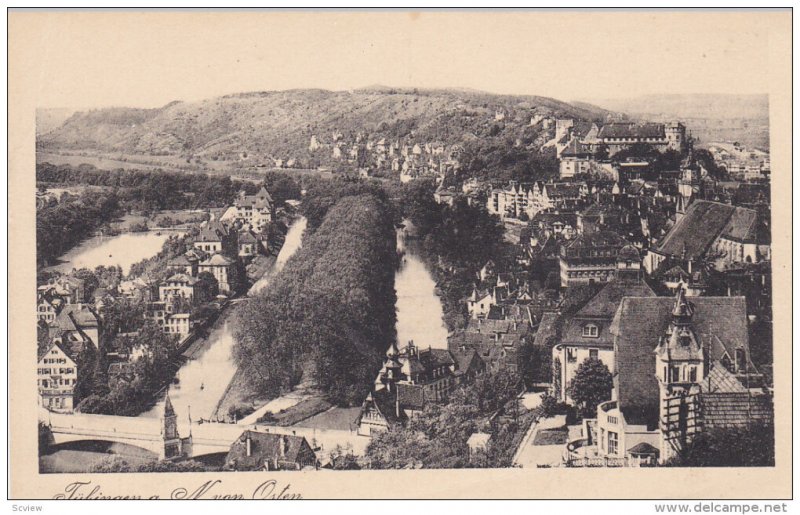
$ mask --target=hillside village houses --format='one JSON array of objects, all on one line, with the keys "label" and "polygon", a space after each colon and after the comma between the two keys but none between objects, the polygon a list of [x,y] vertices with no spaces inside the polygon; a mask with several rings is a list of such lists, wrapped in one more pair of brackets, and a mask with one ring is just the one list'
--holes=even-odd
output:
[{"label": "hillside village houses", "polygon": [[273,221],[275,214],[275,208],[273,199],[263,186],[255,195],[246,195],[243,191],[236,199],[233,206],[229,207],[226,211],[220,218],[220,222],[240,222],[243,226],[248,227],[257,232],[261,232],[267,225]]},{"label": "hillside village houses", "polygon": [[263,187],[255,196],[239,195],[235,205],[225,213],[236,213],[225,221],[212,219],[202,223],[191,244],[184,253],[170,258],[166,263],[166,279],[155,281],[146,276],[126,278],[115,287],[98,287],[88,296],[85,282],[74,274],[58,274],[37,287],[37,320],[48,341],[37,364],[40,404],[50,409],[71,412],[80,400],[72,397],[80,372],[77,359],[88,345],[108,354],[110,362],[109,375],[114,380],[130,378],[131,369],[124,360],[134,357],[110,351],[101,340],[104,308],[121,298],[146,303],[145,318],[154,322],[167,334],[176,336],[184,342],[195,330],[194,309],[214,299],[204,272],[216,279],[219,294],[232,295],[241,279],[241,266],[265,250],[266,246],[253,227],[264,227],[274,216],[271,198]]}]

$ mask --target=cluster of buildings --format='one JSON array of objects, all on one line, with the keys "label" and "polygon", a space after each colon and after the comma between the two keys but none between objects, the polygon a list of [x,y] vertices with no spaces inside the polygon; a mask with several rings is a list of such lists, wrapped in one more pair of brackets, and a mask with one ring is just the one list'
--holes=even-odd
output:
[{"label": "cluster of buildings", "polygon": [[[528,342],[550,356],[552,373],[545,386],[556,398],[571,405],[570,384],[586,359],[602,361],[615,380],[611,400],[600,405],[595,416],[583,420],[579,439],[568,442],[564,455],[566,465],[625,465],[663,462],[684,451],[702,430],[772,422],[770,363],[754,363],[750,350],[753,323],[771,321],[770,211],[768,186],[759,183],[714,180],[697,160],[683,124],[585,123],[556,119],[556,146],[561,164],[561,180],[528,184],[516,182],[487,191],[486,208],[510,227],[521,226],[516,263],[501,273],[488,262],[466,302],[467,325],[450,336],[450,352],[474,350],[487,372],[517,367],[515,349]],[[632,156],[615,162],[614,155],[632,147],[680,154],[678,170],[655,170],[652,160]],[[578,309],[562,313],[574,287],[599,286],[599,291]],[[437,191],[437,202],[450,202],[454,192]],[[754,332],[756,338],[771,339],[771,334]],[[772,343],[758,341],[760,348]]]},{"label": "cluster of buildings", "polygon": [[643,146],[659,152],[674,151],[680,153],[685,152],[688,144],[685,125],[677,121],[668,124],[623,122],[618,121],[602,124],[565,119],[558,119],[556,123],[556,133],[553,141],[560,164],[560,177],[564,179],[596,171],[602,174],[616,175],[616,180],[620,180],[620,173],[625,173],[625,164],[631,164],[628,160],[622,166],[613,160],[614,155],[633,146]]},{"label": "cluster of buildings", "polygon": [[474,291],[465,303],[469,316],[465,327],[449,335],[447,349],[420,348],[412,342],[400,350],[394,342],[389,348],[372,390],[364,402],[357,421],[359,434],[370,435],[387,429],[395,424],[403,424],[425,408],[426,403],[446,403],[453,390],[486,374],[492,374],[504,370],[517,372],[520,366],[522,346],[533,341],[542,307],[548,305],[547,299],[532,297],[525,273],[501,273],[493,261],[488,261],[479,273]]},{"label": "cluster of buildings", "polygon": [[410,138],[398,138],[394,139],[382,137],[374,139],[359,132],[352,141],[347,142],[340,132],[335,131],[328,141],[313,134],[308,147],[311,153],[330,152],[332,160],[347,162],[363,170],[371,169],[386,170],[397,173],[403,183],[421,176],[442,176],[459,168],[458,158],[463,151],[463,147],[457,144],[449,145],[440,141],[421,141]]},{"label": "cluster of buildings", "polygon": [[767,179],[770,174],[770,158],[769,153],[758,149],[750,149],[737,143],[711,143],[708,149],[717,165],[725,168],[729,175],[738,180],[751,181]]},{"label": "cluster of buildings", "polygon": [[[79,375],[78,358],[89,344],[99,353],[104,352],[110,360],[109,379],[129,376],[135,353],[118,353],[101,341],[104,308],[123,299],[143,304],[143,319],[152,321],[165,333],[174,337],[180,342],[187,342],[205,317],[196,314],[199,308],[217,300],[220,295],[228,297],[237,293],[238,286],[244,283],[244,266],[259,254],[267,253],[268,243],[264,229],[275,217],[274,204],[268,192],[263,188],[253,196],[240,194],[221,220],[203,221],[194,237],[189,238],[186,251],[168,260],[158,275],[165,277],[159,280],[145,276],[129,278],[112,287],[106,286],[88,289],[85,281],[73,273],[56,276],[37,288],[37,318],[41,333],[46,335],[47,345],[41,346],[37,369],[40,400],[43,406],[54,411],[71,412],[75,406],[74,391]],[[134,338],[137,334],[124,334]]]}]

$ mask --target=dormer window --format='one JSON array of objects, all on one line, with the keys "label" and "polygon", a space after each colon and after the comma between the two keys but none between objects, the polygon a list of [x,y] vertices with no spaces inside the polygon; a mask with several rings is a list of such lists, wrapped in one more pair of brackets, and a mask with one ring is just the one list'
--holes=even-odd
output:
[{"label": "dormer window", "polygon": [[583,328],[582,336],[586,338],[597,338],[599,335],[599,327],[595,324],[586,324]]}]

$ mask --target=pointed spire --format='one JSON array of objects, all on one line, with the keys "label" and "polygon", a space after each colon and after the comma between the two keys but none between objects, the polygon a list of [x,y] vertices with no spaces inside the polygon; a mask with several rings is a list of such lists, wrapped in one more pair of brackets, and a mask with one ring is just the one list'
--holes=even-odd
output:
[{"label": "pointed spire", "polygon": [[386,353],[386,356],[391,359],[396,358],[399,354],[399,350],[396,341],[393,341]]},{"label": "pointed spire", "polygon": [[165,402],[164,415],[166,417],[175,416],[175,412],[169,396],[167,394]]},{"label": "pointed spire", "polygon": [[679,287],[676,297],[676,301],[672,313],[673,317],[681,319],[681,320],[689,318],[693,315],[693,310],[690,304],[687,300],[685,295],[685,291],[683,287]]}]

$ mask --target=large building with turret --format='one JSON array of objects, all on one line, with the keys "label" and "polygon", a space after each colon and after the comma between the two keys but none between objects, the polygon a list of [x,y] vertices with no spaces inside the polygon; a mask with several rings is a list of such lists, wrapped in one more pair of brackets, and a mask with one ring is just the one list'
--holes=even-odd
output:
[{"label": "large building with turret", "polygon": [[568,461],[585,462],[594,459],[609,465],[624,465],[665,462],[685,452],[702,432],[719,428],[734,428],[757,424],[771,425],[773,418],[772,397],[763,387],[761,375],[750,359],[745,297],[687,297],[681,288],[675,297],[624,297],[609,328],[613,338],[614,382],[612,400],[598,405],[596,419],[585,420],[583,445],[568,445]]}]

